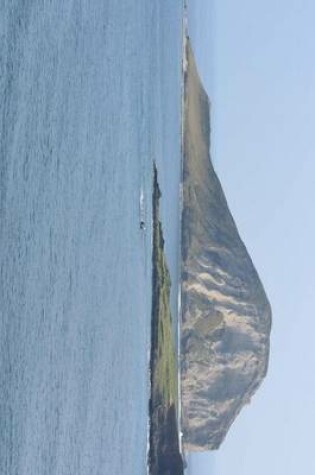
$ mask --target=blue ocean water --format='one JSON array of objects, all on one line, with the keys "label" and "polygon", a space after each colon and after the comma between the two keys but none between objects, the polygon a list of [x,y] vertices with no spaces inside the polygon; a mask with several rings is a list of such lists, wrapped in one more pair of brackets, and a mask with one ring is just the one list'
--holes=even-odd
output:
[{"label": "blue ocean water", "polygon": [[[157,161],[162,192],[161,203],[167,254],[173,283],[177,281],[178,207],[178,190],[180,163],[180,72],[182,2],[148,0],[40,1],[11,0],[0,5],[0,375],[0,473],[4,475],[125,475],[146,473],[148,408],[148,351],[150,340],[151,294],[151,206],[153,161]],[[139,199],[142,188],[145,194],[146,231],[139,230]],[[177,287],[173,285],[172,302],[175,312]]]}]

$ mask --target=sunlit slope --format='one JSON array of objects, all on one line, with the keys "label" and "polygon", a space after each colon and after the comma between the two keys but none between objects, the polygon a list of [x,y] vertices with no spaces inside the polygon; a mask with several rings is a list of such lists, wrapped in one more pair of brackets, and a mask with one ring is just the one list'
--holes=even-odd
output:
[{"label": "sunlit slope", "polygon": [[182,332],[181,336],[182,356],[182,401],[184,444],[187,451],[204,450],[218,448],[232,423],[244,404],[248,402],[266,374],[268,363],[271,320],[271,310],[261,282],[245,247],[241,240],[226,201],[222,188],[213,168],[209,155],[210,120],[209,113],[209,102],[198,75],[189,41],[187,47],[187,70],[185,74],[183,191],[182,242]]}]

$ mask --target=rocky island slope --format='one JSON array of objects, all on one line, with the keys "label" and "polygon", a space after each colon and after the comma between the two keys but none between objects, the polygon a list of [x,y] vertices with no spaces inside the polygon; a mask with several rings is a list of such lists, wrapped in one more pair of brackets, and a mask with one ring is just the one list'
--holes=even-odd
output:
[{"label": "rocky island slope", "polygon": [[181,383],[183,440],[186,451],[215,449],[219,447],[231,425],[241,409],[251,398],[266,374],[268,364],[271,317],[270,306],[255,268],[239,235],[209,156],[210,132],[209,101],[200,81],[189,41],[186,47],[186,68],[184,81],[183,187],[182,242],[182,274]]}]

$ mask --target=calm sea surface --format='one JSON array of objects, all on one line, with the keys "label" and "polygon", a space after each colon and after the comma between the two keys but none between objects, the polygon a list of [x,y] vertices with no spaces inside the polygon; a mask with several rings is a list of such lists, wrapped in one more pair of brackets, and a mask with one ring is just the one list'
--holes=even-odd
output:
[{"label": "calm sea surface", "polygon": [[[146,473],[148,382],[148,350],[150,342],[151,293],[151,204],[153,160],[157,161],[163,197],[161,203],[167,254],[173,282],[177,282],[178,208],[178,187],[180,164],[180,112],[181,0],[150,0],[38,1],[13,0],[1,2],[0,17],[0,475],[140,475]],[[147,222],[145,231],[139,230],[139,200],[141,188],[144,192]],[[177,287],[173,285],[172,304],[175,312]]]}]

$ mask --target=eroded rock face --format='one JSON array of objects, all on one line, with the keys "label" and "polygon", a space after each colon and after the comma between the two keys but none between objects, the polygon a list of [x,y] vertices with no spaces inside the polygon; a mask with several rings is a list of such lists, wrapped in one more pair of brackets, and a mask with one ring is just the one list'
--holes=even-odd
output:
[{"label": "eroded rock face", "polygon": [[185,110],[184,137],[182,243],[182,332],[181,336],[182,358],[182,419],[185,449],[189,451],[214,449],[218,448],[232,423],[244,404],[248,403],[266,374],[268,363],[271,316],[270,306],[256,271],[245,247],[240,238],[209,156],[210,121],[209,116],[209,101],[199,79],[189,41],[187,47],[187,69],[185,77]]}]

